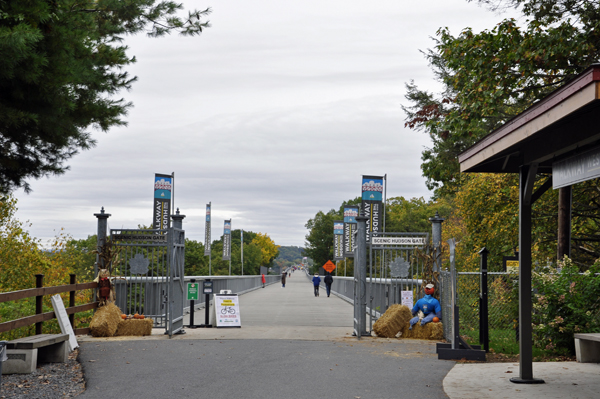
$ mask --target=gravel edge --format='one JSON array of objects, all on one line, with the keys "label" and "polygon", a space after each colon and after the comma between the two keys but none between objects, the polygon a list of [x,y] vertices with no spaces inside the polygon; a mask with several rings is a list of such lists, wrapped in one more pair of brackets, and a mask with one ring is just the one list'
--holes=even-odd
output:
[{"label": "gravel edge", "polygon": [[34,372],[30,374],[23,374],[1,375],[0,399],[17,398],[37,399],[72,398],[77,396],[84,392],[86,387],[84,375],[82,367],[79,361],[79,349],[75,349],[69,356],[67,362],[63,363],[52,363],[40,364]]}]

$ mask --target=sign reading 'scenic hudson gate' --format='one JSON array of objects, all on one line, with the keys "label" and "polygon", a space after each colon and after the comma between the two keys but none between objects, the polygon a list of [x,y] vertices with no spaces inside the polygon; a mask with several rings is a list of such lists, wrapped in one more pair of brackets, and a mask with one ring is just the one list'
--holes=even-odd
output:
[{"label": "sign reading 'scenic hudson gate'", "polygon": [[372,237],[371,243],[374,245],[404,245],[417,246],[421,246],[425,245],[425,237]]}]

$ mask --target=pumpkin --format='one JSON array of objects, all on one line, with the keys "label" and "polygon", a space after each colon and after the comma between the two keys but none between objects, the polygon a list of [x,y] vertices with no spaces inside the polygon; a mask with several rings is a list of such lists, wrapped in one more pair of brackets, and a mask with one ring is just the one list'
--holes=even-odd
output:
[{"label": "pumpkin", "polygon": [[128,318],[127,317],[125,314],[121,314],[121,318],[124,319]]},{"label": "pumpkin", "polygon": [[437,317],[434,317],[432,321],[436,323],[440,321],[441,320]]},{"label": "pumpkin", "polygon": [[137,313],[135,313],[133,317],[136,319],[140,318],[139,317],[139,314]]}]

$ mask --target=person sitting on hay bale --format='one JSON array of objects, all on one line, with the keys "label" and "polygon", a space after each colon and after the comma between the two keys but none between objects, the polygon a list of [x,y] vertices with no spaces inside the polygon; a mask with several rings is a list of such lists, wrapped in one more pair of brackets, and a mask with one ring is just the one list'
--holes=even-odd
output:
[{"label": "person sitting on hay bale", "polygon": [[412,327],[418,322],[420,318],[417,314],[420,310],[424,316],[421,321],[421,327],[434,320],[434,316],[441,320],[441,306],[438,300],[431,296],[434,294],[435,288],[433,284],[430,283],[425,286],[425,296],[417,301],[412,310],[412,314],[414,317],[410,321],[410,325],[409,330],[412,330]]}]

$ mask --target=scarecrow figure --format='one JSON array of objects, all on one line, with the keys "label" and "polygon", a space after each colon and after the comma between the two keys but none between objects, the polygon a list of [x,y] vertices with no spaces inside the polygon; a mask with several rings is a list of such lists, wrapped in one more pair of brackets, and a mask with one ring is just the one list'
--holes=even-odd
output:
[{"label": "scarecrow figure", "polygon": [[[436,317],[441,320],[441,306],[438,300],[431,296],[434,294],[435,288],[433,284],[430,283],[425,286],[425,296],[417,301],[412,310],[412,314],[414,317],[410,321],[410,325],[409,329],[411,330],[414,325],[421,320],[421,327],[432,321]],[[420,317],[421,313],[423,317]]]},{"label": "scarecrow figure", "polygon": [[114,303],[115,299],[115,294],[113,285],[111,279],[110,273],[108,269],[100,269],[97,276],[93,281],[98,283],[98,296],[99,306],[103,306],[108,303]]}]

